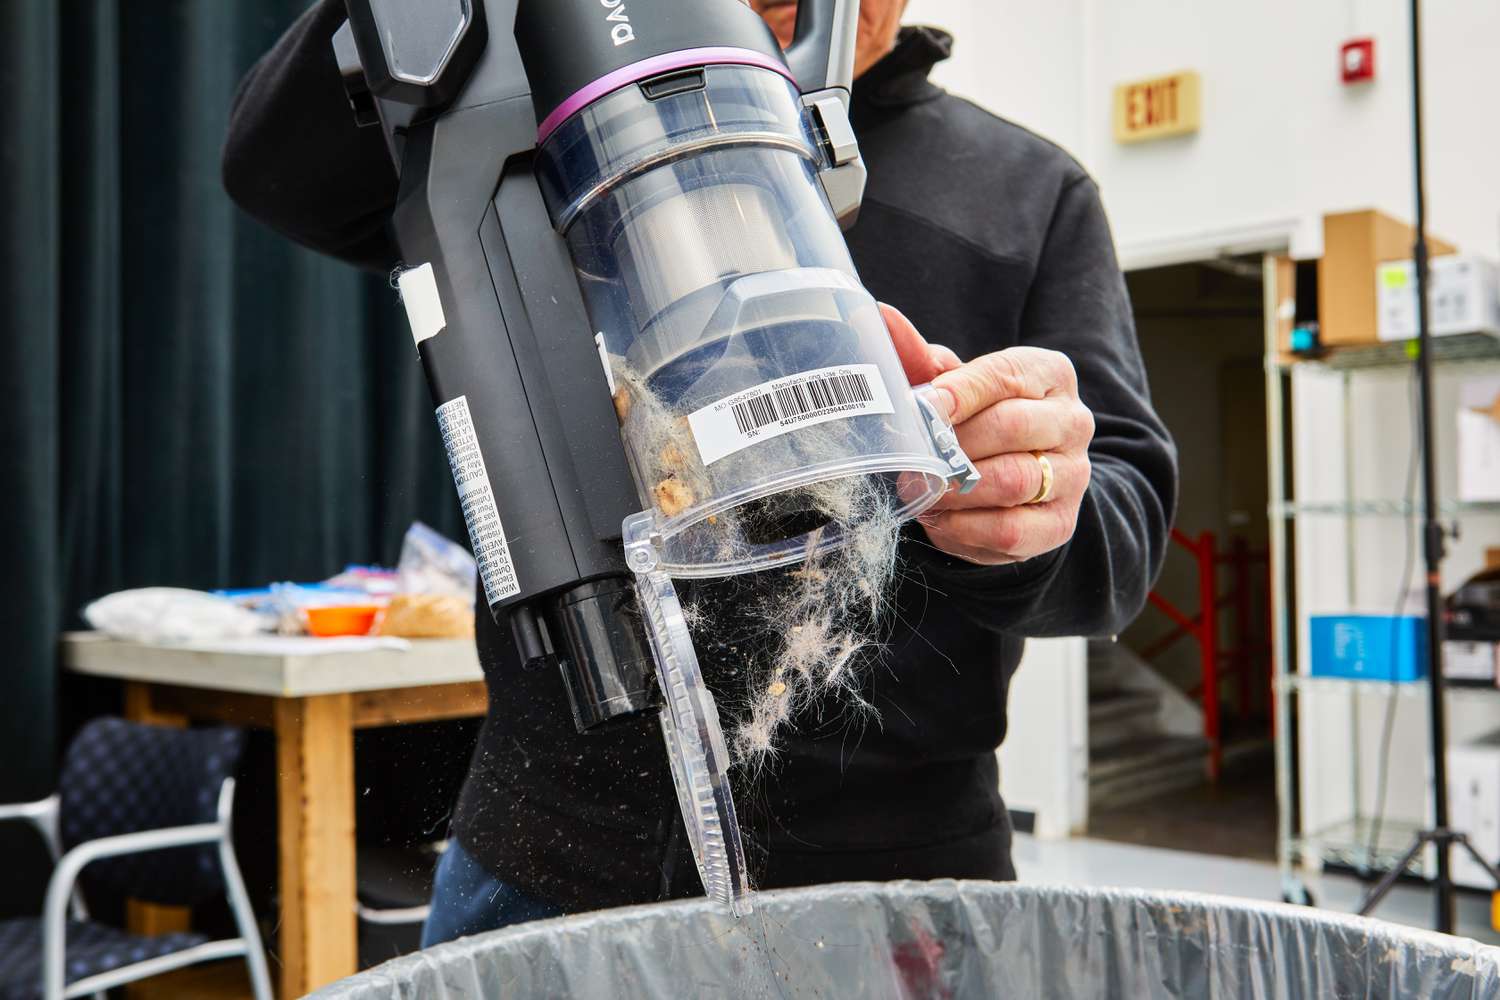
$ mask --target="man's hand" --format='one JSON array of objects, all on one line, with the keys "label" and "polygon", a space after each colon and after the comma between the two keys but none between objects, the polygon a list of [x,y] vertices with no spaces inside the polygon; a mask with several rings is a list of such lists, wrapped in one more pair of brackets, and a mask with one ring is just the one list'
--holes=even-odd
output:
[{"label": "man's hand", "polygon": [[[882,311],[911,384],[933,383],[946,402],[961,445],[982,474],[982,481],[966,496],[951,490],[921,521],[934,547],[975,564],[998,565],[1020,562],[1051,552],[1071,540],[1091,474],[1088,452],[1095,428],[1092,412],[1079,400],[1075,368],[1064,354],[1039,348],[1015,347],[963,363],[949,348],[928,344],[906,317],[893,307],[882,305]],[[1042,502],[1045,463],[1037,455],[1044,455],[1054,474],[1051,489]]]}]

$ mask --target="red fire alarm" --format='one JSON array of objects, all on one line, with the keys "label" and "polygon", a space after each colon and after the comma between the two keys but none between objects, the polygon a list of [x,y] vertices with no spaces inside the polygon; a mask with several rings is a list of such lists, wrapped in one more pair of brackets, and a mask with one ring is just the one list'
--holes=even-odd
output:
[{"label": "red fire alarm", "polygon": [[1354,84],[1375,80],[1375,41],[1372,37],[1351,40],[1342,47],[1341,58],[1342,81],[1346,84]]}]

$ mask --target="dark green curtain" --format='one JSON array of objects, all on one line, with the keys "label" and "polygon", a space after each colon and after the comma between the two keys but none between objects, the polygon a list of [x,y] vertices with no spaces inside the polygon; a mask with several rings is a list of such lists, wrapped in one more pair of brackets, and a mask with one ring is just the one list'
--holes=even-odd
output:
[{"label": "dark green curtain", "polygon": [[[388,283],[293,246],[237,212],[219,185],[219,153],[236,81],[307,4],[299,0],[0,0],[0,91],[4,104],[0,183],[6,242],[3,299],[7,322],[0,344],[0,638],[5,686],[0,702],[0,802],[48,794],[62,741],[80,716],[113,708],[97,684],[59,677],[55,644],[89,599],[126,587],[160,585],[209,588],[328,576],[350,561],[392,561],[408,523],[422,518],[455,539],[464,536],[410,336]],[[0,830],[0,868],[22,871],[19,833]],[[0,914],[12,906],[12,893],[0,890]]]}]

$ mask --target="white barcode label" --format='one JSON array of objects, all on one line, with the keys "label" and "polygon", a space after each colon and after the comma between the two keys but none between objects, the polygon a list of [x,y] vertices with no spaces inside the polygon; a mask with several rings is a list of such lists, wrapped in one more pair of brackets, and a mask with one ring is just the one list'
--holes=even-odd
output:
[{"label": "white barcode label", "polygon": [[824,368],[765,383],[721,400],[692,413],[688,419],[704,465],[709,465],[757,443],[795,430],[862,415],[894,413],[891,397],[876,365],[862,364]]},{"label": "white barcode label", "polygon": [[436,413],[469,533],[474,557],[490,604],[518,595],[521,591],[505,532],[480,448],[466,397],[460,396],[438,407]]}]

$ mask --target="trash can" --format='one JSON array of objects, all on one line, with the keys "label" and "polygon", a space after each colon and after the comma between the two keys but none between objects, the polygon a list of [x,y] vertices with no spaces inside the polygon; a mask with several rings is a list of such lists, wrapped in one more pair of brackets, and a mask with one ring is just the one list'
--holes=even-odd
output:
[{"label": "trash can", "polygon": [[1500,996],[1500,950],[1471,941],[1318,910],[1185,894],[941,881],[929,883],[849,884],[765,893],[755,897],[755,913],[740,920],[707,900],[633,908],[543,922],[468,938],[396,960],[314,994],[328,1000],[516,998],[807,997],[852,998],[1213,998],[1217,1000],[1368,998],[1490,998]]}]

